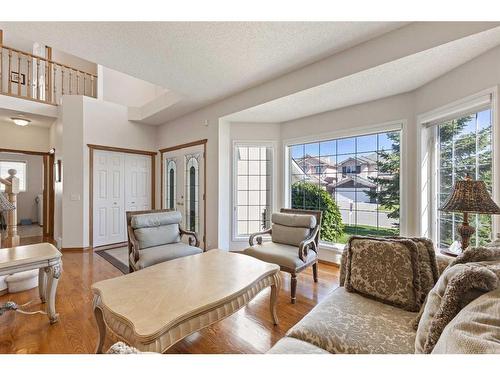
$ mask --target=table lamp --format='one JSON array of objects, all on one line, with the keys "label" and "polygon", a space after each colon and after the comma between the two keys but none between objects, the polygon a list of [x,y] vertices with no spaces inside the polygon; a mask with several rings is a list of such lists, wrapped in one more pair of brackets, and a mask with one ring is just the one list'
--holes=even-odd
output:
[{"label": "table lamp", "polygon": [[464,251],[469,245],[470,237],[475,233],[475,228],[468,223],[468,214],[500,214],[500,208],[491,198],[488,192],[484,181],[480,181],[472,180],[468,174],[464,180],[457,181],[454,186],[451,194],[439,209],[445,212],[456,212],[463,213],[463,221],[457,230],[461,237],[461,250]]}]

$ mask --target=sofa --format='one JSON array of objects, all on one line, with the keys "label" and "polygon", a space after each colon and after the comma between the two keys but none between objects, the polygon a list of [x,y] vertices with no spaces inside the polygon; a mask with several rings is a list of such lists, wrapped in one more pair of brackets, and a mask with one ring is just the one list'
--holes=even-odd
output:
[{"label": "sofa", "polygon": [[[344,285],[332,292],[286,333],[285,337],[278,341],[267,353],[272,354],[409,354],[420,353],[416,349],[418,341],[416,326],[422,311],[411,311],[382,302],[357,293],[349,292]],[[430,354],[460,353],[500,353],[500,287],[481,295],[476,299],[464,306],[445,328]],[[436,259],[441,281],[443,271],[448,270],[447,266],[454,258],[438,255]],[[434,287],[429,294],[433,293]],[[346,261],[344,256],[342,262]]]}]

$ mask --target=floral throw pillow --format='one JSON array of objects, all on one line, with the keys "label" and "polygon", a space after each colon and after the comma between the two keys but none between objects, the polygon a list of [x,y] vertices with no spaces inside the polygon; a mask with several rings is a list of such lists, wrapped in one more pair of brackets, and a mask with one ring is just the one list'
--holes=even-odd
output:
[{"label": "floral throw pillow", "polygon": [[346,248],[345,277],[344,285],[347,291],[358,293],[370,298],[413,312],[418,312],[422,304],[422,291],[421,287],[418,248],[414,241],[405,239],[352,236],[349,241]]}]

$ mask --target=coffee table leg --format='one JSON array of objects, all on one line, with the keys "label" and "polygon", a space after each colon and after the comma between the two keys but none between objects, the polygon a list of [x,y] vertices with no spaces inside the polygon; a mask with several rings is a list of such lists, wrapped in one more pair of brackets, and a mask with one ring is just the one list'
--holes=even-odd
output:
[{"label": "coffee table leg", "polygon": [[98,329],[98,340],[97,345],[95,351],[96,354],[103,354],[102,350],[105,339],[106,333],[106,327],[104,321],[103,314],[101,308],[95,305],[94,309],[94,313]]},{"label": "coffee table leg", "polygon": [[270,309],[274,324],[278,326],[279,322],[277,315],[277,308],[278,296],[281,285],[281,278],[279,274],[280,273],[278,273],[274,275],[274,283],[271,287],[270,304]]},{"label": "coffee table leg", "polygon": [[60,263],[53,266],[45,268],[48,275],[47,282],[47,295],[48,299],[47,310],[47,315],[48,313],[50,323],[53,324],[59,320],[59,316],[56,312],[55,306],[55,302],[57,287],[61,273],[61,265]]},{"label": "coffee table leg", "polygon": [[46,301],[47,283],[47,274],[44,267],[39,269],[38,281],[39,295],[42,302],[43,303],[47,302]]}]

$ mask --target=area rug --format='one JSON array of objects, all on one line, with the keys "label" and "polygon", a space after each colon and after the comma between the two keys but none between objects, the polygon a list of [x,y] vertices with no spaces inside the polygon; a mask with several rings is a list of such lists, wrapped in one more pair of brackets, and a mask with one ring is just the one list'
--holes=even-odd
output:
[{"label": "area rug", "polygon": [[95,254],[97,254],[106,260],[123,273],[128,275],[129,271],[128,254],[128,249],[126,246],[124,247],[110,249],[100,250],[95,251]]}]

